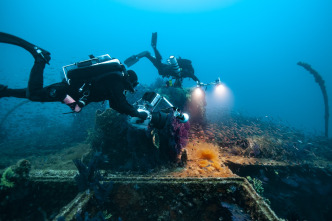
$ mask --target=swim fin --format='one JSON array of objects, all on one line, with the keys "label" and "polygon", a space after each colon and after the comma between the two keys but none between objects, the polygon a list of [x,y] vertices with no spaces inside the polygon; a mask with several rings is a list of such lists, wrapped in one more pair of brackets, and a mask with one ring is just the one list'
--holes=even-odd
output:
[{"label": "swim fin", "polygon": [[123,62],[129,67],[133,65],[138,62],[140,58],[149,56],[150,54],[150,52],[146,51],[144,51],[136,55],[134,55],[128,58]]},{"label": "swim fin", "polygon": [[138,55],[134,55],[130,57],[125,60],[124,63],[129,67],[133,65],[140,60],[139,59],[137,56]]},{"label": "swim fin", "polygon": [[5,43],[16,45],[23,48],[32,54],[32,56],[36,59],[41,59],[46,62],[45,63],[49,64],[50,59],[51,61],[50,52],[47,51],[41,48],[34,45],[23,39],[13,35],[2,32],[0,32],[0,42]]},{"label": "swim fin", "polygon": [[157,32],[154,32],[153,34],[152,32],[151,45],[154,49],[155,47],[156,49],[157,39]]}]

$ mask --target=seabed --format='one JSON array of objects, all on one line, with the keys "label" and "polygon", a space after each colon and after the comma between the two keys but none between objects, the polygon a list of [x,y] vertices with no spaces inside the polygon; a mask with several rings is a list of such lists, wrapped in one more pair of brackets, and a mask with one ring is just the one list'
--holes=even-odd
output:
[{"label": "seabed", "polygon": [[[187,159],[185,164],[179,167],[160,167],[142,172],[124,169],[126,161],[131,162],[132,153],[139,154],[137,159],[147,160],[156,152],[157,145],[150,143],[148,148],[143,141],[141,146],[133,140],[134,148],[124,148],[127,141],[126,131],[118,130],[124,121],[116,114],[109,112],[97,115],[100,131],[90,136],[89,142],[67,143],[60,149],[55,149],[56,145],[44,143],[34,149],[30,149],[32,157],[27,157],[33,167],[29,174],[28,181],[14,187],[0,189],[0,221],[5,220],[88,220],[101,212],[105,220],[207,220],[283,220],[280,218],[291,220],[331,220],[332,192],[332,141],[321,137],[311,137],[291,128],[255,118],[244,117],[237,114],[224,117],[218,121],[201,124],[191,124],[186,151]],[[96,202],[93,189],[79,192],[77,183],[74,178],[78,173],[73,162],[77,158],[89,158],[95,150],[93,146],[97,147],[103,146],[110,156],[111,169],[102,168],[103,183],[113,183],[102,210]],[[29,147],[36,141],[32,138],[0,144],[0,162],[3,168],[13,164],[29,151]],[[144,157],[150,153],[150,157]]]},{"label": "seabed", "polygon": [[[108,196],[110,200],[106,205],[103,215],[111,220],[160,220],[281,220],[270,207],[269,202],[256,191],[253,183],[248,182],[248,178],[242,177],[237,174],[256,174],[264,170],[269,179],[276,177],[300,176],[301,172],[310,180],[331,180],[331,164],[320,165],[316,163],[292,164],[265,159],[251,158],[232,156],[219,157],[221,167],[208,169],[199,166],[197,159],[188,151],[188,161],[185,167],[170,170],[166,169],[157,173],[146,174],[142,175],[129,173],[114,173],[114,171],[101,171],[105,182],[112,182],[113,186]],[[78,170],[35,169],[30,172],[29,183],[24,188],[29,189],[29,193],[23,197],[24,201],[20,201],[20,205],[7,205],[6,212],[16,213],[16,220],[25,220],[25,216],[35,220],[77,220],[77,214],[88,214],[92,217],[96,215],[98,208],[94,202],[92,191],[79,192],[74,178]],[[276,193],[271,185],[272,190],[266,196],[270,199],[286,193]],[[197,140],[187,145],[211,145],[206,143],[197,144]],[[284,208],[287,203],[278,205],[279,209]],[[1,198],[5,198],[6,191],[2,191]],[[290,184],[294,188],[299,188],[296,183]],[[272,184],[278,186],[281,182]],[[2,217],[6,218],[2,212]],[[17,217],[17,213],[22,215]]]}]

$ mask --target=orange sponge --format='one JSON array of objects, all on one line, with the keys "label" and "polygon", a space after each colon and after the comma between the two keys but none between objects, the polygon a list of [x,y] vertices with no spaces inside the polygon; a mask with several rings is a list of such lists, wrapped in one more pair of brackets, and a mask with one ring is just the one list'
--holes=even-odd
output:
[{"label": "orange sponge", "polygon": [[212,161],[218,159],[218,152],[212,149],[204,148],[200,150],[199,149],[198,156],[201,159],[210,160]]},{"label": "orange sponge", "polygon": [[206,160],[200,160],[198,163],[198,164],[200,168],[207,167],[209,164],[210,163]]},{"label": "orange sponge", "polygon": [[221,169],[222,169],[220,165],[221,163],[219,157],[218,159],[219,153],[215,146],[214,146],[210,144],[205,144],[201,146],[200,147],[197,151],[198,166],[201,168],[204,168],[208,170],[209,171],[218,170],[216,171],[221,171]]}]

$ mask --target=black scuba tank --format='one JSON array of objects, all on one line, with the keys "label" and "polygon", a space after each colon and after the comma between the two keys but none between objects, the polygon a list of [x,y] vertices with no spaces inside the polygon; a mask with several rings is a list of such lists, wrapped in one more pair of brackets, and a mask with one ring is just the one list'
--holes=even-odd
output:
[{"label": "black scuba tank", "polygon": [[120,76],[124,76],[124,70],[123,66],[118,59],[113,59],[107,54],[95,57],[90,55],[91,59],[78,62],[69,65],[63,66],[63,71],[66,81],[69,85],[75,82],[88,82],[96,80],[101,78],[104,76],[111,74],[115,74]]}]

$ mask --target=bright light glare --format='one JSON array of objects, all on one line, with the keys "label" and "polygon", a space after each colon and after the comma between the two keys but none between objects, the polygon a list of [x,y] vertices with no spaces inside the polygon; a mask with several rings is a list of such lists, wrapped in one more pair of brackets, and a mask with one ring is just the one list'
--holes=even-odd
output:
[{"label": "bright light glare", "polygon": [[219,84],[214,87],[213,94],[214,99],[219,102],[225,102],[230,99],[231,95],[231,91],[230,90],[226,85],[222,83],[223,84]]},{"label": "bright light glare", "polygon": [[217,96],[219,95],[223,95],[226,91],[226,87],[222,84],[218,84],[220,85],[216,85],[214,91]]},{"label": "bright light glare", "polygon": [[203,91],[200,87],[198,87],[194,89],[193,94],[193,95],[195,99],[199,99],[203,97],[204,92]]}]

